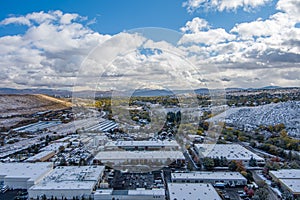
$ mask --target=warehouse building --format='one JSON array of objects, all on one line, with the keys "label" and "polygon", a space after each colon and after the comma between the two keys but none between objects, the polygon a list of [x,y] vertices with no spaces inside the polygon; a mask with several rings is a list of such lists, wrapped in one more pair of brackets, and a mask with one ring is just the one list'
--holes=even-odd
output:
[{"label": "warehouse building", "polygon": [[41,152],[33,156],[28,158],[27,160],[26,158],[26,162],[43,162],[47,161],[55,155],[55,151],[41,151]]},{"label": "warehouse building", "polygon": [[171,141],[163,141],[159,140],[151,141],[143,140],[145,141],[116,141],[110,142],[105,145],[105,150],[114,150],[121,149],[129,151],[132,150],[139,150],[141,151],[146,150],[150,151],[163,150],[178,150],[179,148],[179,146],[177,142],[173,140]]},{"label": "warehouse building", "polygon": [[118,166],[126,166],[124,165],[133,166],[137,165],[154,166],[160,166],[162,167],[172,163],[176,163],[176,164],[180,165],[185,162],[185,158],[182,152],[180,151],[102,151],[97,154],[94,159],[94,163],[110,164]]},{"label": "warehouse building", "polygon": [[168,189],[169,199],[172,200],[221,200],[221,198],[218,194],[217,192],[211,184],[197,183],[168,183]]},{"label": "warehouse building", "polygon": [[67,166],[63,167],[56,167],[50,174],[37,184],[28,189],[29,198],[36,199],[43,197],[50,198],[54,197],[71,199],[76,198],[92,198],[93,192],[97,187],[102,178],[105,167],[103,166],[82,166],[78,167],[72,166]]},{"label": "warehouse building", "polygon": [[27,189],[34,185],[38,183],[53,170],[53,164],[48,162],[44,162],[42,163],[0,163],[0,183],[2,183],[12,189]]},{"label": "warehouse building", "polygon": [[94,195],[94,200],[109,200],[113,199],[126,200],[165,200],[165,190],[163,189],[155,189],[147,190],[143,188],[139,188],[135,190],[115,190],[111,189],[101,190],[97,190]]},{"label": "warehouse building", "polygon": [[52,151],[57,152],[59,151],[61,147],[67,148],[70,144],[69,142],[58,142],[56,143],[52,143],[47,146],[44,147],[40,150],[43,151]]},{"label": "warehouse building", "polygon": [[273,171],[268,172],[273,179],[273,180],[280,183],[284,190],[291,194],[294,198],[295,199],[300,198],[300,169],[281,169],[283,170]]},{"label": "warehouse building", "polygon": [[255,159],[258,165],[263,165],[265,164],[265,160],[261,157],[250,151],[242,146],[238,144],[195,144],[195,150],[200,158],[208,157],[215,158],[219,157],[217,158],[225,157],[229,161],[234,161],[232,160],[238,161],[242,161],[245,166],[249,166],[249,162],[251,158]]},{"label": "warehouse building", "polygon": [[224,183],[225,185],[234,186],[243,186],[247,184],[247,179],[238,172],[192,172],[190,173],[172,173],[171,176],[171,181],[174,183],[209,183],[213,184],[218,183]]}]

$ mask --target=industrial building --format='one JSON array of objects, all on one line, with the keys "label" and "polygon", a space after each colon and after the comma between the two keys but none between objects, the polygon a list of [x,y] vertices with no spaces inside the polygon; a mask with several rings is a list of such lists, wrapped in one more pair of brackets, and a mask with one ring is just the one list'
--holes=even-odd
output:
[{"label": "industrial building", "polygon": [[98,124],[97,124],[85,129],[85,132],[107,132],[114,129],[118,127],[118,124],[113,121],[108,120],[104,120],[106,121],[103,121]]},{"label": "industrial building", "polygon": [[67,148],[68,147],[70,143],[68,142],[59,142],[57,143],[52,143],[47,146],[44,147],[40,150],[43,151],[51,151],[58,152],[61,147]]},{"label": "industrial building", "polygon": [[238,172],[192,172],[188,173],[172,173],[171,176],[171,181],[174,183],[212,183],[210,184],[220,183],[220,182],[230,186],[243,186],[247,184],[247,179]]},{"label": "industrial building", "polygon": [[94,194],[94,200],[109,200],[113,199],[126,200],[165,200],[165,190],[163,189],[155,189],[147,190],[143,188],[139,188],[135,190],[112,190],[114,189],[97,190]]},{"label": "industrial building", "polygon": [[47,161],[55,155],[55,151],[41,151],[41,152],[33,156],[28,158],[27,160],[26,158],[26,162],[43,162]]},{"label": "industrial building", "polygon": [[218,194],[217,192],[211,184],[197,183],[168,183],[168,189],[169,199],[172,200],[221,200],[221,198]]},{"label": "industrial building", "polygon": [[38,183],[53,170],[53,164],[48,162],[43,162],[41,163],[0,163],[0,183],[2,183],[12,189],[27,189],[34,185]]},{"label": "industrial building", "polygon": [[208,157],[215,158],[219,157],[217,158],[225,157],[229,161],[234,161],[232,160],[238,161],[242,161],[245,166],[249,166],[249,162],[251,158],[255,159],[258,165],[263,165],[265,162],[264,158],[261,157],[250,151],[242,146],[238,144],[195,144],[195,150],[200,158]]},{"label": "industrial building", "polygon": [[179,163],[183,163],[185,159],[184,154],[180,151],[102,151],[97,154],[94,159],[95,164],[96,163],[102,163],[104,164],[111,163],[115,165],[133,164],[135,165],[139,164],[152,165],[150,164],[157,165],[155,164],[161,165],[165,165],[170,164],[173,162]]},{"label": "industrial building", "polygon": [[13,129],[12,130],[16,132],[25,132],[32,133],[46,129],[50,127],[55,126],[61,124],[61,122],[59,121],[39,121],[39,122],[27,125]]},{"label": "industrial building", "polygon": [[175,140],[169,141],[163,141],[159,140],[149,141],[145,140],[143,141],[117,141],[109,142],[104,146],[105,150],[112,150],[123,149],[128,151],[129,150],[139,150],[143,151],[144,150],[148,151],[165,150],[177,150],[179,149],[179,145],[178,144]]},{"label": "industrial building", "polygon": [[268,172],[273,179],[273,180],[280,183],[284,190],[290,193],[294,198],[295,199],[300,198],[300,169],[281,169],[283,170],[273,171]]},{"label": "industrial building", "polygon": [[83,198],[81,197],[90,198],[94,195],[91,193],[95,190],[102,178],[105,167],[103,166],[82,166],[78,167],[72,166],[67,166],[63,167],[57,167],[47,176],[41,181],[37,184],[29,188],[28,192],[29,198],[36,199],[45,196],[48,198],[54,197],[71,199],[76,198]]}]

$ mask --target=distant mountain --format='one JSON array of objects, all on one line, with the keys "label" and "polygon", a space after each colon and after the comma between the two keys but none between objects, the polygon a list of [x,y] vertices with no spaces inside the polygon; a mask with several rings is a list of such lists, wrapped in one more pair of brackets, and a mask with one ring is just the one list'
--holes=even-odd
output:
[{"label": "distant mountain", "polygon": [[155,89],[157,90],[145,89],[139,89],[134,92],[132,96],[136,96],[134,97],[141,96],[147,97],[156,96],[166,96],[173,95],[175,94],[171,91],[167,90]]},{"label": "distant mountain", "polygon": [[[109,97],[114,93],[114,95],[125,96],[132,95],[127,92],[114,91],[96,91],[88,90],[78,91],[74,92],[69,90],[44,89],[22,89],[4,88],[0,88],[0,94],[45,94],[50,96],[59,97],[72,97],[73,95],[80,98]],[[194,93],[200,95],[209,95],[210,90],[207,88],[200,88],[193,91],[189,90],[175,90],[173,91],[161,89],[151,89],[145,88],[147,89],[139,89],[135,91],[132,96],[142,96],[146,97],[157,96],[167,96],[181,94],[185,94]],[[227,92],[250,91],[266,90],[283,89],[292,89],[298,87],[290,87],[270,86],[266,86],[261,88],[225,88],[226,93]],[[215,91],[219,89],[213,89]]]},{"label": "distant mountain", "polygon": [[266,86],[258,89],[278,89],[283,87],[277,86]]},{"label": "distant mountain", "polygon": [[63,90],[45,89],[22,89],[4,88],[0,88],[0,94],[43,94],[51,96],[62,97],[68,97],[72,96],[72,92],[67,90]]},{"label": "distant mountain", "polygon": [[239,91],[245,90],[247,89],[241,88],[227,88],[225,89],[227,93],[228,92]]}]

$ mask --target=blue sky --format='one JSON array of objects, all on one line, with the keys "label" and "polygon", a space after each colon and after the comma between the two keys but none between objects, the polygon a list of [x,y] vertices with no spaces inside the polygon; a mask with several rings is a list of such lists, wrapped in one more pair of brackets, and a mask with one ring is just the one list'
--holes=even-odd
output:
[{"label": "blue sky", "polygon": [[[95,31],[106,34],[115,34],[125,30],[142,27],[160,27],[172,29],[178,31],[187,21],[191,20],[195,17],[199,17],[204,18],[211,23],[212,27],[222,27],[229,30],[237,23],[253,21],[260,17],[264,19],[276,12],[275,9],[276,1],[267,3],[266,5],[250,12],[245,12],[240,8],[233,12],[227,11],[221,12],[215,11],[209,12],[199,11],[192,13],[188,13],[182,5],[184,1],[180,0],[153,0],[149,1],[143,0],[89,0],[85,1],[59,0],[45,0],[41,1],[31,0],[23,1],[15,0],[11,0],[1,4],[0,18],[3,19],[11,15],[26,15],[27,13],[43,11],[59,10],[70,13],[77,13],[82,16],[86,16],[91,20],[95,18],[97,23],[89,26]],[[25,30],[20,27],[11,26],[8,30],[7,27],[1,27],[1,35],[16,33]]]},{"label": "blue sky", "polygon": [[[58,88],[66,88],[71,89],[73,83],[77,78],[82,63],[97,45],[103,44],[112,55],[116,55],[123,47],[140,49],[144,44],[152,52],[151,48],[156,49],[167,49],[180,54],[190,61],[203,75],[202,82],[213,83],[219,81],[226,87],[261,87],[270,85],[289,86],[300,86],[300,4],[298,0],[196,0],[91,0],[87,1],[61,0],[23,1],[11,0],[2,2],[0,13],[0,58],[1,80],[0,87],[25,88],[29,87]],[[175,46],[167,46],[168,38],[164,38],[165,43],[137,37],[132,35],[121,34],[117,43],[109,47],[110,41],[124,31],[143,27],[154,27],[170,29],[181,32],[180,37],[172,35],[172,38],[179,38]],[[148,61],[159,60],[170,58],[164,51],[154,51],[163,53],[147,57]],[[142,55],[135,54],[136,58],[128,66],[142,62]],[[118,72],[105,73],[115,75],[120,73],[128,60],[124,59]],[[135,67],[129,67],[126,72],[132,73],[129,77],[137,73]],[[148,73],[161,72],[165,66],[159,66]],[[160,38],[160,30],[156,29],[155,34]],[[163,80],[158,75],[157,80]],[[218,67],[218,74],[214,68]],[[93,70],[90,75],[95,75]]]}]

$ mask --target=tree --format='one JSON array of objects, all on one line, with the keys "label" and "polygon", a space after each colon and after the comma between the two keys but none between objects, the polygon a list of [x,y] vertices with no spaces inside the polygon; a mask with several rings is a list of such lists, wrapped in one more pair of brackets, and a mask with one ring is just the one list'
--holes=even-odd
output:
[{"label": "tree", "polygon": [[59,146],[59,152],[63,152],[65,149],[65,147],[63,146]]},{"label": "tree", "polygon": [[249,161],[249,166],[253,167],[257,166],[257,162],[255,158],[251,157]]},{"label": "tree", "polygon": [[248,190],[247,194],[251,197],[254,195],[254,190],[251,188],[252,189]]},{"label": "tree", "polygon": [[269,194],[268,189],[267,187],[263,187],[259,189],[258,189],[255,193],[252,199],[255,200],[269,200]]},{"label": "tree", "polygon": [[206,156],[203,160],[203,166],[208,170],[209,170],[213,169],[215,165],[214,162],[213,158],[207,157]]},{"label": "tree", "polygon": [[256,147],[256,142],[255,141],[251,141],[249,145],[254,148]]},{"label": "tree", "polygon": [[282,194],[282,198],[285,200],[293,200],[293,197],[289,192],[285,192]]},{"label": "tree", "polygon": [[214,165],[215,166],[220,166],[220,161],[219,157],[215,157],[214,159],[213,157]]},{"label": "tree", "polygon": [[226,157],[221,156],[220,161],[220,166],[223,167],[228,166],[228,161]]},{"label": "tree", "polygon": [[232,161],[230,162],[228,167],[230,171],[236,171],[237,167],[237,165],[235,161]]},{"label": "tree", "polygon": [[290,168],[293,169],[300,169],[300,165],[295,161],[292,161],[290,164]]}]

